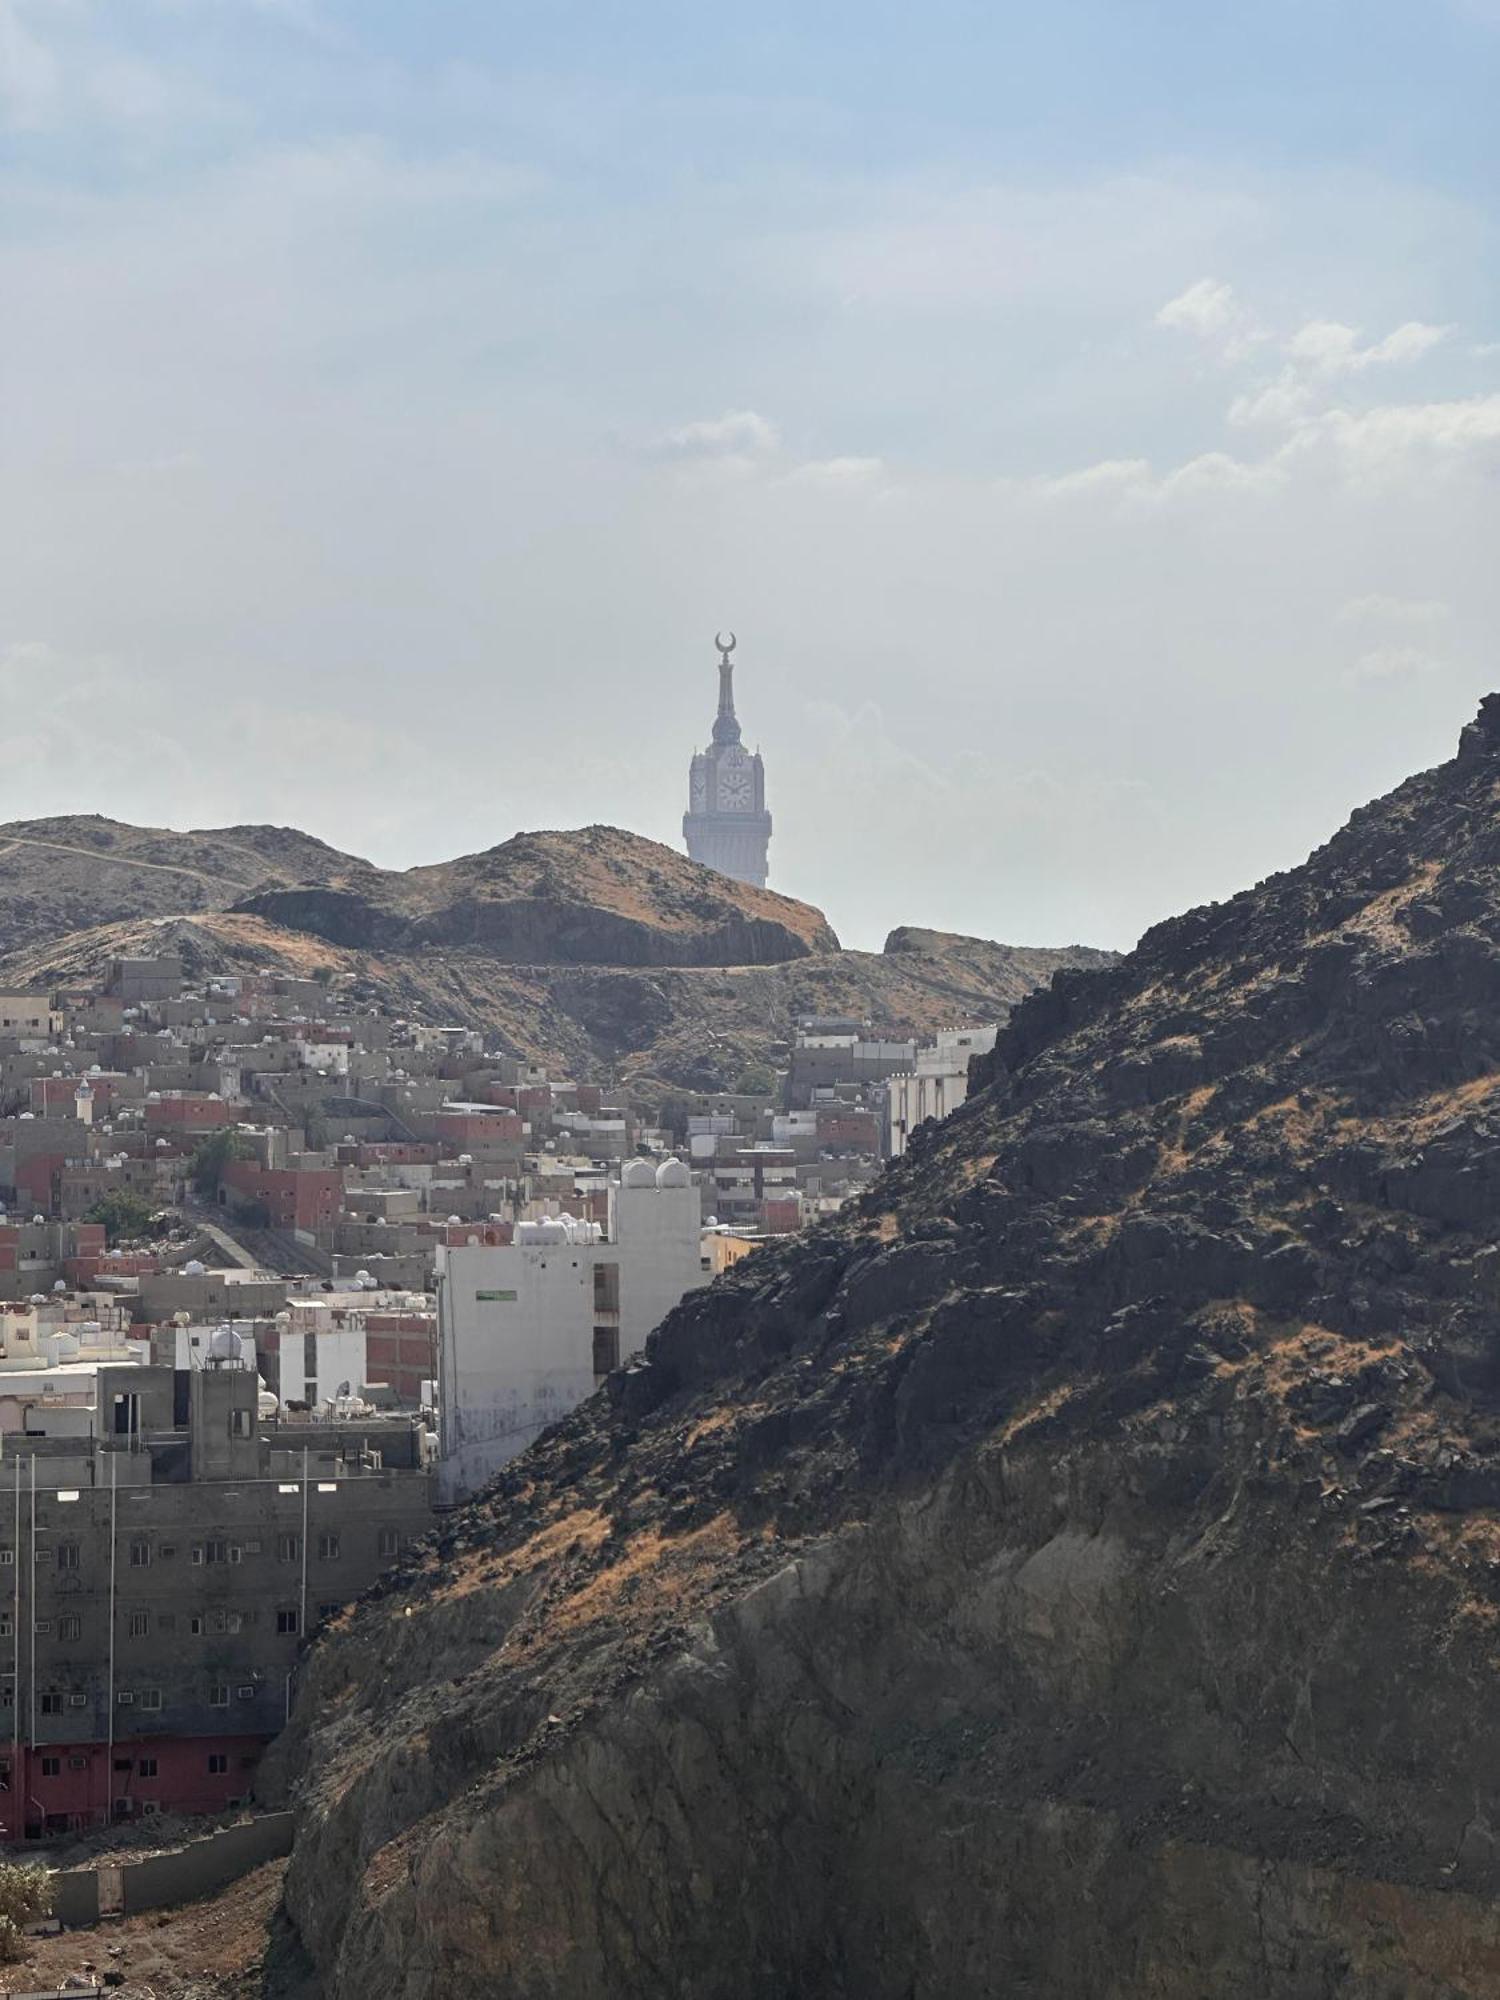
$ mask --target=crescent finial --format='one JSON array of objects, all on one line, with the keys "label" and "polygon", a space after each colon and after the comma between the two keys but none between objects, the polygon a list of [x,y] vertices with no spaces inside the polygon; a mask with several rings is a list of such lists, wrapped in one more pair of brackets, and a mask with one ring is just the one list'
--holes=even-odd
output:
[{"label": "crescent finial", "polygon": [[736,635],[731,631],[726,642],[722,634],[716,632],[715,639],[715,645],[722,655],[726,658],[735,650],[737,643]]}]

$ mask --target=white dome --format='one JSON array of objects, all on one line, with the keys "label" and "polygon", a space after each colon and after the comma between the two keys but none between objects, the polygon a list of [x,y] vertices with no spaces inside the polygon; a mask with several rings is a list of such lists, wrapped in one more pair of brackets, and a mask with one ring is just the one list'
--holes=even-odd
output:
[{"label": "white dome", "polygon": [[209,1351],[215,1360],[239,1360],[243,1351],[243,1342],[240,1335],[230,1326],[226,1324],[216,1327],[210,1337]]},{"label": "white dome", "polygon": [[689,1169],[680,1161],[675,1158],[668,1158],[655,1173],[655,1183],[658,1188],[680,1188],[692,1185]]},{"label": "white dome", "polygon": [[206,1275],[206,1266],[202,1261],[195,1258],[187,1261],[183,1267],[183,1275],[191,1277],[197,1277]]},{"label": "white dome", "polygon": [[636,1160],[625,1166],[622,1175],[622,1186],[633,1188],[655,1186],[657,1177],[656,1172],[648,1161]]}]

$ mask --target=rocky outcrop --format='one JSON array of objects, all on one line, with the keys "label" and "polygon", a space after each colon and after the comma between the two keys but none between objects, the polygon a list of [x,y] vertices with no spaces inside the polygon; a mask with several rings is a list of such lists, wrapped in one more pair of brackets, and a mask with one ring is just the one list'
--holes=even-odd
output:
[{"label": "rocky outcrop", "polygon": [[89,814],[10,823],[0,827],[0,954],[30,951],[88,927],[138,918],[163,918],[222,908],[258,885],[313,880],[338,880],[369,866],[293,829],[254,825],[187,833],[131,826]]},{"label": "rocky outcrop", "polygon": [[852,1995],[927,2000],[1027,1991],[1132,2000],[1391,2000],[1500,1991],[1500,1732],[1489,1696],[1500,1661],[1500,1230],[1489,1188],[1500,1175],[1500,702],[1487,702],[1456,760],[1366,809],[1303,867],[1155,930],[1118,966],[1061,976],[1014,1011],[979,1091],[837,1227],[752,1258],[668,1318],[639,1362],[544,1439],[318,1646],[267,1780],[301,1802],[286,1907],[332,2000],[372,1990],[416,2000],[456,1989],[500,1997]]},{"label": "rocky outcrop", "polygon": [[838,950],[838,940],[819,911],[769,891],[748,887],[689,861],[675,851],[614,828],[592,827],[573,832],[523,834],[486,853],[439,866],[371,877],[357,893],[329,893],[312,887],[268,890],[238,902],[236,909],[284,928],[309,931],[341,946],[384,952],[464,949],[515,964],[764,965]]}]

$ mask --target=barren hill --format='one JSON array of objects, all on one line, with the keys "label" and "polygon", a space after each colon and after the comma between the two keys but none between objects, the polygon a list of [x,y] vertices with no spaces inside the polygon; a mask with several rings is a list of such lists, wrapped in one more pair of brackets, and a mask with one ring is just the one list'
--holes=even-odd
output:
[{"label": "barren hill", "polygon": [[135,827],[91,814],[0,824],[0,954],[33,948],[92,925],[222,908],[260,885],[311,880],[340,881],[368,870],[368,865],[294,829],[252,826],[190,832]]},{"label": "barren hill", "polygon": [[615,828],[595,826],[575,831],[524,833],[482,854],[398,873],[371,872],[359,885],[272,887],[236,902],[235,908],[285,928],[307,931],[342,946],[383,951],[471,947],[503,962],[645,965],[729,965],[771,963],[839,949],[837,938],[819,911],[784,896],[732,881],[661,845]]},{"label": "barren hill", "polygon": [[1158,928],[1113,969],[1066,974],[1015,1010],[980,1091],[836,1226],[751,1258],[667,1318],[642,1360],[546,1437],[318,1645],[269,1780],[301,1781],[287,1908],[328,1996],[693,1996],[969,2000],[1008,1991],[1131,2000],[1476,2000],[1500,1990],[1500,1727],[1493,1698],[1500,1642],[1500,697],[1488,700],[1454,760],[1362,811],[1303,867]]},{"label": "barren hill", "polygon": [[179,835],[72,818],[2,830],[0,870],[11,867],[9,899],[0,894],[0,937],[13,941],[0,962],[0,980],[28,985],[95,977],[111,956],[177,950],[195,977],[265,967],[305,974],[324,966],[347,979],[349,996],[421,1018],[466,1022],[498,1033],[515,1052],[585,1076],[606,1075],[648,1098],[664,1087],[714,1091],[782,1057],[797,1013],[856,1014],[890,1035],[929,1035],[956,1021],[994,1019],[1061,966],[1108,963],[1110,955],[1085,948],[1028,949],[916,930],[894,933],[883,954],[845,952],[820,912],[808,905],[731,881],[657,844],[611,828],[521,835],[486,853],[400,873],[382,871],[295,833],[265,827]]}]

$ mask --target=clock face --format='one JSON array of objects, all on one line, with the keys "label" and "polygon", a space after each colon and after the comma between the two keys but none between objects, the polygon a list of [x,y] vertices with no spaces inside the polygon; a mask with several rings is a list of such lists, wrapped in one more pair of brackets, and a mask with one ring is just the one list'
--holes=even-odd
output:
[{"label": "clock face", "polygon": [[717,792],[719,805],[723,810],[742,811],[749,810],[753,802],[753,785],[750,771],[742,766],[732,766],[727,768],[721,767],[718,776]]}]

